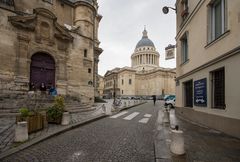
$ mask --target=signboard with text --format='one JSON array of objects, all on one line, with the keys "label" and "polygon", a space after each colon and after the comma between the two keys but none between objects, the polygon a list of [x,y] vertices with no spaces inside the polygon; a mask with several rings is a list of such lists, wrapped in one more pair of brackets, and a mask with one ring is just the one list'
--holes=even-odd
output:
[{"label": "signboard with text", "polygon": [[203,78],[205,79],[202,79],[194,81],[194,105],[199,106],[201,106],[206,107],[207,105],[207,78]]}]

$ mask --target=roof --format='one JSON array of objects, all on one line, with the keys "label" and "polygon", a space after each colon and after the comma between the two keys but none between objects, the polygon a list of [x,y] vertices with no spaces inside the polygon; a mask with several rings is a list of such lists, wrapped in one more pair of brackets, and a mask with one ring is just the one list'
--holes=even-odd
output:
[{"label": "roof", "polygon": [[144,29],[142,39],[137,43],[136,48],[147,46],[155,47],[154,44],[148,37],[146,29]]}]

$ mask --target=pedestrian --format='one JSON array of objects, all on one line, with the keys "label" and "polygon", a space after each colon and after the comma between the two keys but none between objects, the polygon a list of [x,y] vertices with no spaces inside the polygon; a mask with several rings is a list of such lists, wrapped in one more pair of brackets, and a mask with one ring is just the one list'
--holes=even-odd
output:
[{"label": "pedestrian", "polygon": [[49,94],[52,96],[57,96],[57,90],[56,89],[52,84],[51,87],[49,90]]},{"label": "pedestrian", "polygon": [[156,100],[156,95],[151,96],[153,97],[153,100],[155,106]]},{"label": "pedestrian", "polygon": [[41,83],[40,87],[40,91],[46,91],[46,88],[45,83]]}]

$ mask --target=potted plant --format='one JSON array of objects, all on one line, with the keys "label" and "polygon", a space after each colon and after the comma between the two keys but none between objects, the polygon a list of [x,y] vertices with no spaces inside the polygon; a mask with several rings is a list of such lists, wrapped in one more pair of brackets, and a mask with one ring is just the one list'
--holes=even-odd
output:
[{"label": "potted plant", "polygon": [[31,111],[27,108],[24,107],[19,110],[20,114],[20,116],[16,116],[16,122],[20,122],[25,121],[27,122],[28,129],[28,133],[30,133],[35,132],[44,128],[44,124],[43,115],[39,113],[36,110],[35,112]]},{"label": "potted plant", "polygon": [[61,96],[56,96],[54,100],[54,105],[48,108],[47,113],[47,119],[49,123],[51,123],[60,124],[62,120],[62,116],[64,111],[65,104],[64,103],[64,98]]}]

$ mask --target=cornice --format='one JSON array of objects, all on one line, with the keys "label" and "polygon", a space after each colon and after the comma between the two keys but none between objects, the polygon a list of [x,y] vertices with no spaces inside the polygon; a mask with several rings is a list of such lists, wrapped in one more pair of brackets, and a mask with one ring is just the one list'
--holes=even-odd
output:
[{"label": "cornice", "polygon": [[222,61],[226,59],[235,55],[240,54],[240,46],[237,47],[231,50],[226,53],[225,53],[214,59],[194,69],[176,78],[177,81],[182,79],[201,70],[206,68],[212,65]]}]

